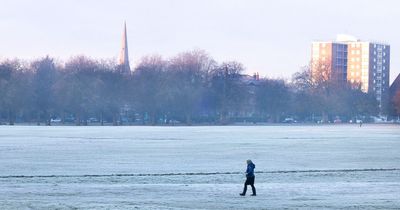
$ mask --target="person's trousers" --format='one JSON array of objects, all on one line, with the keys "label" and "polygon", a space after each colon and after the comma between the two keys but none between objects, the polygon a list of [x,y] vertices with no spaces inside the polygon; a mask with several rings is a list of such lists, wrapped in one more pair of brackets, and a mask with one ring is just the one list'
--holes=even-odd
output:
[{"label": "person's trousers", "polygon": [[247,189],[247,185],[250,185],[252,188],[253,195],[256,195],[256,190],[254,185],[255,177],[255,176],[251,177],[247,177],[247,178],[244,184],[243,194],[246,194]]}]

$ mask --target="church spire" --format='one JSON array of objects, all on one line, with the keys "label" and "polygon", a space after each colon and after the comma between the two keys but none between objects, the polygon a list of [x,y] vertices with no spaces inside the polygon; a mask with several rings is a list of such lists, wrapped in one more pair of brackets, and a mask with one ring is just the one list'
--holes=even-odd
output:
[{"label": "church spire", "polygon": [[129,59],[128,52],[127,32],[126,27],[126,22],[124,22],[124,29],[122,37],[122,44],[120,53],[119,58],[119,65],[121,66],[121,70],[126,73],[129,73],[130,71]]}]

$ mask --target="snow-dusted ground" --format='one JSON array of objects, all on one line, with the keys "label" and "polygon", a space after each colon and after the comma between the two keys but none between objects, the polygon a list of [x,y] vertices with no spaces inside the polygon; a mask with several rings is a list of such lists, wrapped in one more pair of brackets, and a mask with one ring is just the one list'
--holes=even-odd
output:
[{"label": "snow-dusted ground", "polygon": [[[363,208],[400,209],[400,127],[393,125],[365,125],[361,128],[355,125],[337,125],[335,126],[268,126],[188,127],[58,127],[0,126],[0,209],[75,209],[187,209],[265,209],[288,208]],[[256,165],[256,177],[257,197],[239,197],[244,180],[245,160],[251,158]]]}]

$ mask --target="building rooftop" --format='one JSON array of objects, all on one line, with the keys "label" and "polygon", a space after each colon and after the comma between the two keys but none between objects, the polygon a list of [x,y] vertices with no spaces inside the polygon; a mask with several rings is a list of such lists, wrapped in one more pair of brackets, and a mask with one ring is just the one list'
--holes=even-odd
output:
[{"label": "building rooftop", "polygon": [[383,45],[390,46],[389,44],[385,42],[372,40],[368,41],[364,41],[355,37],[355,36],[344,34],[337,34],[336,39],[337,40],[321,41],[313,41],[313,43],[330,43],[341,44],[345,44],[351,42],[363,42],[377,44]]},{"label": "building rooftop", "polygon": [[336,38],[336,41],[339,42],[356,42],[361,41],[355,37],[355,36],[343,34],[338,34]]}]

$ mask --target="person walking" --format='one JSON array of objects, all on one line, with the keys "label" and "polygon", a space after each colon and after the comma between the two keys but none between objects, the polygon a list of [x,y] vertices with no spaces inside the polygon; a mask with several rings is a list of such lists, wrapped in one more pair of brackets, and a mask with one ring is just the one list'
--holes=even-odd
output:
[{"label": "person walking", "polygon": [[240,193],[241,196],[245,196],[247,189],[247,185],[249,185],[253,188],[252,189],[253,194],[250,196],[256,196],[256,189],[254,185],[255,177],[254,173],[255,165],[251,160],[247,160],[246,180],[244,184],[244,188],[242,193]]}]

